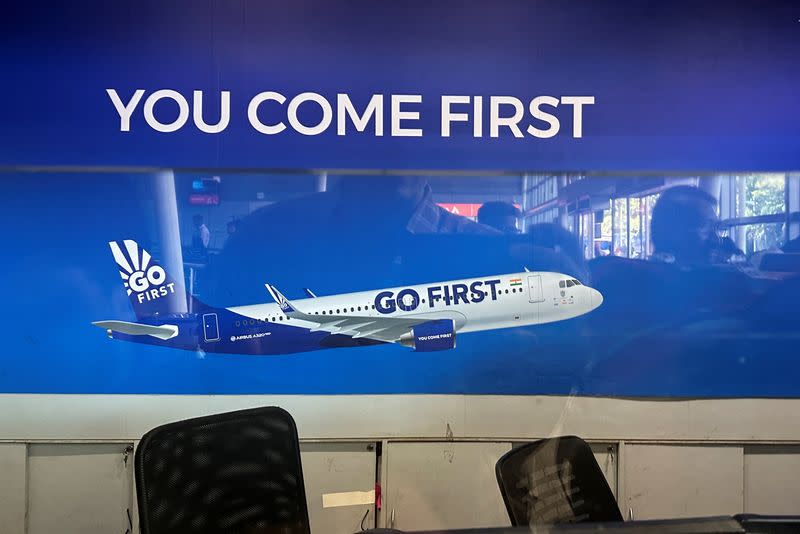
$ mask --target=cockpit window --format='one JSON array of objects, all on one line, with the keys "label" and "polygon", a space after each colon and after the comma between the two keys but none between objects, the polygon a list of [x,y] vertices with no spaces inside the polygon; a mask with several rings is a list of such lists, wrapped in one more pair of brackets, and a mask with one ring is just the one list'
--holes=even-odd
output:
[{"label": "cockpit window", "polygon": [[567,280],[566,283],[566,287],[573,287],[575,285],[573,281],[574,280]]},{"label": "cockpit window", "polygon": [[566,286],[566,285],[565,281],[561,280],[563,281],[559,281],[559,287],[561,288],[565,288]]},{"label": "cockpit window", "polygon": [[572,282],[577,286],[581,285],[581,283],[577,280],[573,279]]}]

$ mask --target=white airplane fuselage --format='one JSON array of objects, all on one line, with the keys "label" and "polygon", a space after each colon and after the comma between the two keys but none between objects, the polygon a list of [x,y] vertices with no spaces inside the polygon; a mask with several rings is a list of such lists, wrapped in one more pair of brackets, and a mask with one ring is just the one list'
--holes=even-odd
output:
[{"label": "white airplane fuselage", "polygon": [[[306,313],[321,316],[347,316],[380,319],[386,317],[406,317],[454,320],[457,333],[464,333],[546,323],[570,319],[587,313],[601,305],[603,298],[598,290],[576,283],[572,276],[551,272],[520,272],[506,275],[483,277],[441,282],[292,300],[292,304]],[[231,312],[252,320],[290,325],[302,328],[314,328],[315,322],[285,316],[278,304],[270,303],[226,308]]]}]

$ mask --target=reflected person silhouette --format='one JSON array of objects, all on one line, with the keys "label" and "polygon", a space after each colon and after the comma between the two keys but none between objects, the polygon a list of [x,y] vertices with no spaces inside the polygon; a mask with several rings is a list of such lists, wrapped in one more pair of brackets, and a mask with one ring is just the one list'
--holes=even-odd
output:
[{"label": "reflected person silhouette", "polygon": [[684,266],[698,266],[724,263],[743,254],[730,239],[721,237],[719,219],[717,213],[717,201],[712,195],[696,187],[688,186],[677,186],[666,190],[660,196],[653,210],[651,229],[652,240],[655,251],[652,260]]},{"label": "reflected person silhouette", "polygon": [[477,214],[478,222],[485,225],[492,227],[506,234],[516,234],[520,232],[519,227],[519,221],[522,216],[521,211],[511,203],[499,201],[485,202],[479,209]]}]

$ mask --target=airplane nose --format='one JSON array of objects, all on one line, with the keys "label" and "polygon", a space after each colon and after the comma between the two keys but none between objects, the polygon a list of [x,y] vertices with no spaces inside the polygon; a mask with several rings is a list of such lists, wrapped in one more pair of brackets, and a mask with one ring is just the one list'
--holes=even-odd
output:
[{"label": "airplane nose", "polygon": [[603,302],[603,297],[601,293],[596,289],[590,288],[590,299],[591,309],[594,309],[600,306]]}]

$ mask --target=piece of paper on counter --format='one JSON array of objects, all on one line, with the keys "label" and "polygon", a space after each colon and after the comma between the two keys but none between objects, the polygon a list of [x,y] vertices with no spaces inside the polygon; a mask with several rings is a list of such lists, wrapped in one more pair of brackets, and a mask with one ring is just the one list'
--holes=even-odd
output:
[{"label": "piece of paper on counter", "polygon": [[344,506],[365,505],[369,505],[374,504],[375,500],[375,489],[367,491],[360,491],[333,493],[322,494],[323,508],[327,508]]}]

